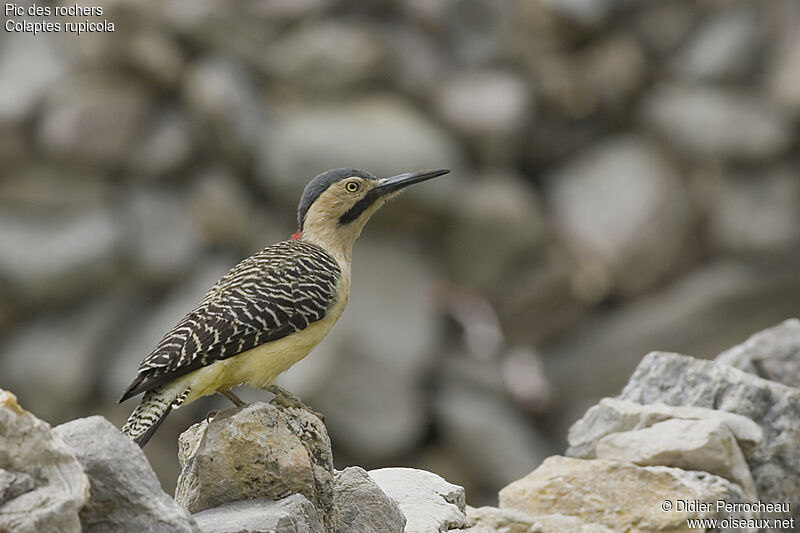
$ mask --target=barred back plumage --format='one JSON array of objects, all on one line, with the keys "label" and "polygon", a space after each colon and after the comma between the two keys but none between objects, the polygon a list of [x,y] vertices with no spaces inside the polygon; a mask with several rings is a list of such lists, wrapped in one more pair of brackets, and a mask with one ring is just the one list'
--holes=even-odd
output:
[{"label": "barred back plumage", "polygon": [[277,243],[240,262],[215,284],[195,309],[188,313],[162,340],[140,365],[137,377],[123,395],[123,400],[206,365],[238,354],[266,342],[272,341],[305,328],[308,324],[323,318],[332,302],[341,271],[335,259],[318,246],[297,239]]},{"label": "barred back plumage", "polygon": [[[121,401],[143,392],[153,391],[179,377],[203,367],[304,329],[310,324],[323,319],[334,301],[341,270],[335,259],[319,246],[298,240],[289,240],[274,244],[239,263],[216,283],[198,305],[167,333],[158,345],[141,363],[136,378],[125,392]],[[135,429],[142,431],[159,423],[171,408],[177,407],[187,391],[175,391],[168,401],[163,394],[152,394],[141,404],[152,404],[152,410],[136,409],[123,430],[129,434]],[[164,413],[154,418],[153,412]]]},{"label": "barred back plumage", "polygon": [[141,393],[145,395],[122,429],[124,433],[143,446],[172,409],[215,392],[224,394],[238,405],[243,404],[230,390],[240,384],[275,391],[274,380],[282,373],[307,355],[327,334],[342,313],[349,297],[351,252],[354,243],[366,223],[379,207],[405,187],[449,173],[444,169],[414,172],[382,179],[362,170],[347,168],[322,172],[305,187],[298,209],[298,231],[291,239],[268,247],[238,264],[215,284],[201,302],[176,325],[141,363],[136,377],[123,395],[121,401]]}]

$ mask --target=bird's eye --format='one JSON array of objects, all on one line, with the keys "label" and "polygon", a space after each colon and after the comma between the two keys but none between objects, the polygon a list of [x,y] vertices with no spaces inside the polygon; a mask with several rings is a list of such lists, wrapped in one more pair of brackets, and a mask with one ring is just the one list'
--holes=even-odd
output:
[{"label": "bird's eye", "polygon": [[359,187],[358,183],[354,181],[353,181],[346,183],[345,187],[348,192],[354,192],[358,191]]}]

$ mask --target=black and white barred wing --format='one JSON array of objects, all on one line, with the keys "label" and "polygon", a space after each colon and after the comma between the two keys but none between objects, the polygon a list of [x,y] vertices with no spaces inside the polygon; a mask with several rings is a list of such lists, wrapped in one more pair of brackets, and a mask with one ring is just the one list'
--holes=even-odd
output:
[{"label": "black and white barred wing", "polygon": [[267,248],[237,265],[212,288],[201,303],[168,332],[152,352],[142,361],[136,378],[124,394],[121,401],[217,361],[236,355],[264,343],[276,340],[303,329],[310,324],[325,317],[335,298],[340,269],[334,259],[319,247],[299,241],[285,241]]}]

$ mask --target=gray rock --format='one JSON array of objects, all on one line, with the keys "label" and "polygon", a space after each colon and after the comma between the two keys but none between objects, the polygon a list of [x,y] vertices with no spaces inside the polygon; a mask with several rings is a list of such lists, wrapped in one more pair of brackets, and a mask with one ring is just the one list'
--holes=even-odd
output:
[{"label": "gray rock", "polygon": [[[6,175],[0,183],[0,205],[4,210],[31,213],[52,215],[95,211],[110,202],[111,190],[109,183],[93,175],[85,169],[79,172],[71,171],[61,165],[46,163],[33,163]],[[11,163],[11,159],[0,153],[0,158]]]},{"label": "gray rock", "polygon": [[106,351],[108,336],[113,334],[123,313],[124,302],[114,295],[109,294],[107,299],[66,310],[64,314],[51,312],[26,323],[15,329],[7,338],[0,349],[0,375],[5,385],[20,391],[20,401],[40,416],[52,421],[64,421],[80,415],[85,409],[84,405],[96,402],[94,384],[99,378],[100,369],[96,358]]},{"label": "gray rock", "polygon": [[205,244],[212,247],[235,247],[242,250],[254,251],[262,248],[269,243],[285,239],[296,230],[296,223],[291,216],[280,217],[266,209],[262,203],[257,203],[251,192],[231,169],[223,167],[212,167],[202,171],[195,179],[190,192],[189,209],[192,225],[202,237]]},{"label": "gray rock", "polygon": [[755,9],[748,7],[721,10],[704,23],[692,37],[683,52],[680,63],[682,71],[692,78],[702,80],[733,80],[738,79],[750,73],[760,53],[760,41],[759,12]]},{"label": "gray rock", "polygon": [[129,240],[132,247],[133,264],[140,275],[146,280],[160,282],[185,275],[197,258],[200,250],[200,237],[190,215],[188,201],[184,195],[170,194],[153,190],[139,190],[129,194],[126,209],[127,227],[131,233]]},{"label": "gray rock", "polygon": [[0,56],[0,122],[20,121],[30,114],[50,87],[68,70],[69,66],[59,44],[52,35],[44,33],[36,35],[12,34],[6,33],[3,37]]},{"label": "gray rock", "polygon": [[598,26],[607,20],[616,12],[627,4],[627,0],[610,0],[592,1],[588,2],[581,0],[545,0],[545,5],[559,15],[574,23],[585,26]]},{"label": "gray rock", "polygon": [[0,505],[20,495],[35,489],[36,483],[32,476],[23,472],[10,472],[4,469],[0,468]]},{"label": "gray rock", "polygon": [[691,227],[691,216],[687,193],[675,169],[652,144],[635,137],[614,138],[594,147],[551,176],[550,201],[558,228],[566,245],[579,262],[574,282],[590,299],[602,295],[616,286],[624,292],[635,292],[650,286],[671,271],[684,253],[684,244]]},{"label": "gray rock", "polygon": [[752,477],[742,452],[737,444],[735,437],[725,423],[720,420],[707,419],[693,420],[671,419],[653,425],[647,428],[610,434],[597,441],[596,454],[599,459],[627,462],[643,466],[668,466],[697,471],[704,471],[727,479],[739,485],[751,502],[757,498]]},{"label": "gray rock", "polygon": [[760,169],[757,174],[722,176],[714,188],[709,191],[709,234],[713,242],[720,250],[738,253],[764,253],[796,248],[800,243],[800,175],[795,168],[779,167],[771,169]]},{"label": "gray rock", "polygon": [[131,160],[131,165],[136,172],[151,178],[158,178],[177,170],[189,161],[192,155],[193,148],[189,122],[185,115],[174,109],[168,109],[161,113],[159,117],[143,135],[143,140],[133,153]]},{"label": "gray rock", "polygon": [[733,347],[718,355],[715,360],[720,363],[727,364],[769,380],[800,388],[800,320],[794,318],[785,321],[773,327],[754,334],[743,343]]},{"label": "gray rock", "polygon": [[465,509],[465,494],[463,488],[449,483],[436,474],[411,468],[383,468],[369,471],[370,476],[386,494],[396,502],[407,519],[404,533],[432,533],[441,532],[466,526]]},{"label": "gray rock", "polygon": [[202,533],[323,533],[327,531],[324,527],[317,511],[308,499],[300,494],[294,494],[277,501],[265,498],[258,498],[228,503],[196,513],[194,517]]},{"label": "gray rock", "polygon": [[195,532],[197,528],[189,513],[178,505],[162,489],[156,476],[140,448],[101,415],[74,420],[56,427],[55,431],[64,441],[78,460],[89,478],[91,487],[89,501],[80,512],[81,524],[84,532],[160,532]]},{"label": "gray rock", "polygon": [[[442,386],[433,403],[437,425],[441,432],[444,443],[463,461],[474,478],[494,491],[529,472],[551,453],[551,447],[507,399],[480,389],[472,384]],[[487,435],[492,435],[492,439],[487,439]]]},{"label": "gray rock", "polygon": [[800,35],[790,31],[778,44],[775,48],[775,57],[769,62],[770,66],[767,75],[769,93],[774,101],[793,116],[800,114]]},{"label": "gray rock", "polygon": [[307,497],[322,516],[329,530],[338,520],[334,499],[334,478],[330,442],[324,425],[321,420],[306,410],[295,408],[280,408],[272,404],[254,403],[244,407],[218,411],[211,420],[195,424],[180,436],[179,460],[182,468],[174,500],[194,513],[233,501],[255,498],[277,499],[285,495],[298,493]]},{"label": "gray rock", "polygon": [[341,472],[337,472],[334,487],[336,503],[340,513],[340,522],[336,533],[358,533],[362,532],[385,533],[403,533],[405,526],[406,520],[397,503],[386,495],[365,470],[359,467],[349,467]]},{"label": "gray rock", "polygon": [[[365,235],[354,252],[352,288],[347,310],[324,342],[302,362],[309,366],[320,365],[328,369],[325,375],[317,377],[321,382],[312,397],[314,405],[323,406],[327,425],[337,445],[358,457],[379,461],[404,453],[424,437],[426,418],[422,385],[441,334],[441,324],[437,317],[431,290],[435,282],[429,259],[413,247]],[[285,377],[292,379],[293,369]]]},{"label": "gray rock", "polygon": [[18,533],[81,533],[79,512],[89,499],[90,484],[79,463],[68,447],[47,423],[40,420],[19,406],[14,395],[7,391],[0,389],[0,469],[10,472],[22,485],[20,489],[28,488],[30,483],[26,481],[25,475],[32,477],[36,487],[23,492],[12,498],[0,503],[0,530]]},{"label": "gray rock", "polygon": [[160,84],[171,88],[177,85],[184,75],[186,55],[174,35],[163,31],[161,27],[156,28],[140,28],[130,37],[122,52],[133,66],[146,74]]},{"label": "gray rock", "polygon": [[44,150],[55,157],[118,164],[128,160],[131,147],[136,145],[142,132],[143,126],[149,122],[152,104],[145,88],[133,80],[108,76],[100,77],[83,76],[72,78],[59,85],[59,89],[49,94],[38,132],[39,140]]},{"label": "gray rock", "polygon": [[[259,179],[266,189],[294,202],[298,199],[310,178],[329,168],[346,167],[362,168],[378,175],[389,176],[414,169],[437,168],[458,168],[463,160],[462,153],[448,134],[402,99],[391,96],[373,96],[350,102],[296,106],[286,105],[272,126],[265,132],[259,167]],[[435,202],[448,195],[453,186],[435,179],[425,186],[425,195]],[[418,193],[406,195],[420,199]]]},{"label": "gray rock", "polygon": [[570,446],[567,452],[568,456],[583,458],[596,458],[596,444],[606,436],[616,433],[648,428],[656,424],[673,419],[688,420],[705,420],[724,424],[734,434],[738,445],[747,457],[751,456],[764,440],[763,432],[758,424],[748,417],[725,411],[700,407],[667,405],[660,402],[646,405],[614,398],[604,398],[596,405],[591,407],[570,429],[568,440]]},{"label": "gray rock", "polygon": [[[218,256],[201,263],[194,272],[184,274],[185,280],[176,287],[162,299],[147,309],[136,313],[131,317],[127,327],[129,334],[121,336],[113,353],[113,361],[104,370],[101,385],[104,394],[110,398],[118,398],[123,390],[128,386],[135,375],[140,362],[156,345],[167,331],[171,328],[191,309],[199,302],[216,281],[224,275],[236,262],[236,258]],[[189,409],[172,412],[169,420],[180,419],[188,413]],[[160,472],[160,465],[156,465],[156,471]],[[192,424],[186,419],[185,425]],[[169,462],[174,463],[173,457]]]},{"label": "gray rock", "polygon": [[104,286],[113,276],[122,244],[122,232],[111,214],[103,210],[93,210],[86,213],[49,217],[18,216],[9,214],[0,214],[0,249],[5,250],[0,256],[0,276],[23,298],[32,302],[57,300],[83,293],[89,288],[97,289]]},{"label": "gray rock", "polygon": [[[751,332],[760,330],[797,313],[797,299],[794,295],[800,292],[800,266],[796,261],[772,263],[768,268],[759,258],[759,262],[719,260],[688,273],[661,289],[589,318],[576,325],[560,341],[549,343],[542,351],[546,374],[552,383],[555,391],[570,391],[569,395],[554,395],[550,410],[554,415],[549,421],[560,427],[556,434],[566,434],[570,424],[603,397],[617,395],[642,359],[642,355],[658,346],[685,353],[714,355],[741,341],[743,331]],[[521,306],[518,311],[523,317],[528,310]],[[552,307],[543,307],[546,313]]]},{"label": "gray rock", "polygon": [[764,501],[787,502],[794,509],[800,507],[800,451],[796,445],[800,438],[800,390],[760,378],[726,365],[671,353],[653,352],[644,358],[621,394],[621,399],[644,403],[662,402],[674,405],[690,405],[720,409],[747,416],[760,425],[764,433],[764,441],[748,461],[756,486],[759,498]]},{"label": "gray rock", "polygon": [[291,85],[304,86],[325,90],[348,89],[380,78],[386,69],[387,63],[380,32],[367,20],[362,19],[350,21],[324,18],[301,25],[273,44],[264,51],[264,58],[261,64],[267,74]]},{"label": "gray rock", "polygon": [[768,102],[746,93],[723,88],[676,86],[661,86],[650,92],[643,103],[642,114],[644,121],[680,149],[690,155],[698,157],[719,157],[740,160],[761,160],[778,155],[788,146],[792,139],[790,127],[785,117]]},{"label": "gray rock", "polygon": [[216,139],[228,152],[240,157],[250,157],[260,138],[265,119],[261,103],[257,93],[256,83],[248,70],[232,59],[219,56],[203,57],[190,65],[184,81],[184,98],[191,109],[198,115],[217,133]]},{"label": "gray rock", "polygon": [[532,90],[523,79],[510,72],[482,70],[469,72],[444,79],[436,98],[438,111],[445,121],[457,131],[478,140],[481,151],[489,151],[488,155],[500,158],[508,155],[514,139],[529,123],[533,116],[534,108]]},{"label": "gray rock", "polygon": [[[486,287],[504,275],[520,257],[544,244],[546,229],[540,201],[533,190],[525,184],[523,176],[497,171],[478,176],[476,180],[456,189],[449,234],[445,240],[449,273],[458,281],[473,287]],[[481,250],[482,261],[473,261],[475,250]]]}]

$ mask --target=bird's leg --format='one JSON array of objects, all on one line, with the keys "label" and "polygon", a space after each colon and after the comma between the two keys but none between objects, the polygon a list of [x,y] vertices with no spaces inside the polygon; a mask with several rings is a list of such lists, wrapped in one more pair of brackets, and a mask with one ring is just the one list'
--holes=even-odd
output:
[{"label": "bird's leg", "polygon": [[305,404],[302,401],[298,396],[277,385],[273,384],[265,390],[274,394],[275,396],[273,402],[283,407],[291,407],[304,410],[315,416],[324,422],[324,415],[315,411]]},{"label": "bird's leg", "polygon": [[248,405],[247,403],[242,400],[234,393],[229,389],[225,389],[227,390],[222,390],[216,391],[220,394],[227,398],[237,407],[244,407]]}]

